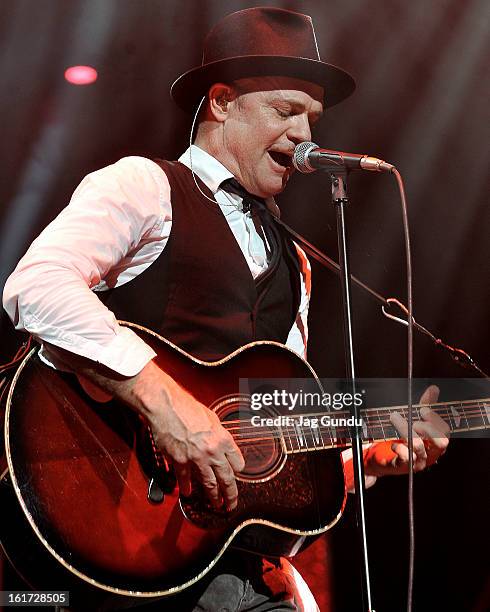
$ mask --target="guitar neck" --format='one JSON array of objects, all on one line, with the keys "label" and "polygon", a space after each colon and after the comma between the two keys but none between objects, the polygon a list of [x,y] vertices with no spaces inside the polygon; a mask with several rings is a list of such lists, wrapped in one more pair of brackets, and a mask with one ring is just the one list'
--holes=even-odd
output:
[{"label": "guitar neck", "polygon": [[[390,413],[397,412],[407,418],[407,406],[395,406],[391,407],[366,409],[362,411],[361,422],[355,423],[353,417],[346,411],[323,413],[300,414],[282,417],[279,429],[288,453],[293,453],[351,446],[351,426],[361,427],[363,442],[378,442],[398,439],[400,436],[390,420]],[[413,405],[413,415],[415,420],[422,420],[421,408],[430,408],[446,421],[452,433],[486,429],[490,428],[490,398],[423,405],[419,404]]]}]

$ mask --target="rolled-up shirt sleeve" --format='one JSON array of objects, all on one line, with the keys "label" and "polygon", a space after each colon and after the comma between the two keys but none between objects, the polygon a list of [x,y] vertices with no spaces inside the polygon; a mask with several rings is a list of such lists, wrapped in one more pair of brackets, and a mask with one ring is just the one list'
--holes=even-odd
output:
[{"label": "rolled-up shirt sleeve", "polygon": [[[99,299],[94,291],[102,291],[126,283],[150,265],[164,248],[171,229],[170,187],[166,175],[156,163],[142,157],[127,157],[110,166],[88,175],[77,188],[69,204],[32,244],[7,281],[3,296],[4,307],[17,329],[27,331],[38,339],[100,363],[125,376],[136,375],[155,354],[147,344],[128,328],[118,325],[114,315]],[[45,359],[49,362],[49,354],[45,352]]]}]

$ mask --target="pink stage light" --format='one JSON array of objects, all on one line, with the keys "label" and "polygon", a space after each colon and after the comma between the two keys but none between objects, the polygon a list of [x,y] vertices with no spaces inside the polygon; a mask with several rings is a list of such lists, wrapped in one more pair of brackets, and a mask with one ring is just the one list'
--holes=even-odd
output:
[{"label": "pink stage light", "polygon": [[88,66],[79,65],[77,66],[72,66],[66,69],[64,74],[65,80],[72,84],[77,85],[87,85],[92,83],[96,81],[98,75],[96,70],[92,67]]}]

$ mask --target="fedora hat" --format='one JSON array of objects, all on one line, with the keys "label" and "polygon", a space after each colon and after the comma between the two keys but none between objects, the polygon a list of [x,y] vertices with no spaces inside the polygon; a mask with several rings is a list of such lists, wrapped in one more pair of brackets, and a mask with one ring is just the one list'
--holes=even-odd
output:
[{"label": "fedora hat", "polygon": [[178,106],[191,113],[214,82],[228,82],[241,78],[263,76],[289,76],[318,84],[325,89],[325,106],[330,107],[347,98],[355,89],[355,82],[351,75],[336,66],[323,62],[320,58],[311,17],[295,12],[278,8],[258,7],[239,11],[226,16],[214,26],[204,41],[202,64],[186,72],[176,79],[171,88],[171,96]]}]

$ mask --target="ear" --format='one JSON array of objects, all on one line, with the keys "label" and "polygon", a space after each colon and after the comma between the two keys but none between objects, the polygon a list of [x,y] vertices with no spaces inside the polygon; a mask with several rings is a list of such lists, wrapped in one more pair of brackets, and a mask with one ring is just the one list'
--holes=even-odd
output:
[{"label": "ear", "polygon": [[227,118],[229,110],[229,103],[233,101],[236,97],[236,91],[232,86],[221,83],[215,83],[210,88],[208,94],[209,108],[215,120],[222,123]]}]

